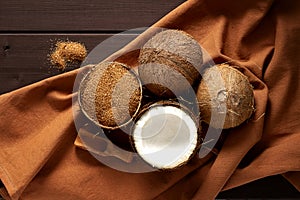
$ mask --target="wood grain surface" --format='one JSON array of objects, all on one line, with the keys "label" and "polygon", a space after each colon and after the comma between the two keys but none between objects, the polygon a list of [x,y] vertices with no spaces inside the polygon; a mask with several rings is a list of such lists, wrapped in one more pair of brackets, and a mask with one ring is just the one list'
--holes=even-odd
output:
[{"label": "wood grain surface", "polygon": [[100,0],[102,1],[96,0],[43,0],[39,1],[31,0],[12,0],[6,1],[0,0],[0,30],[5,32],[14,31],[71,31],[75,32],[80,31],[118,31],[151,25],[184,1],[185,0],[172,0],[168,1],[156,0]]},{"label": "wood grain surface", "polygon": [[77,34],[72,35],[60,34],[2,34],[0,37],[0,44],[2,47],[0,57],[0,78],[1,82],[0,87],[0,93],[5,93],[38,81],[62,72],[52,67],[48,58],[48,56],[56,41],[61,40],[66,40],[79,41],[85,44],[87,49],[91,49],[99,43],[112,35],[109,34],[99,34],[91,35],[85,34],[81,35]]},{"label": "wood grain surface", "polygon": [[[3,47],[0,51],[0,78],[1,82],[6,84],[0,84],[0,93],[4,93],[24,86],[54,75],[65,72],[58,70],[52,66],[48,58],[48,57],[55,45],[56,41],[65,41],[67,40],[80,42],[86,46],[88,52],[90,52],[101,45],[104,45],[98,54],[99,58],[94,58],[94,61],[88,61],[94,64],[99,62],[121,48],[129,42],[139,35],[137,34],[125,34],[119,33],[121,34],[4,34],[0,35],[0,45]],[[80,65],[74,65],[64,70],[67,71],[80,67]],[[106,40],[105,44],[101,43]]]},{"label": "wood grain surface", "polygon": [[152,1],[138,0],[129,1],[127,0],[117,0],[113,1],[105,0],[100,1],[96,0],[78,0],[74,1],[44,0],[40,1],[28,0],[12,0],[8,1],[0,1],[0,79],[1,83],[7,83],[0,85],[0,94],[5,93],[57,74],[61,72],[50,69],[50,64],[47,59],[50,49],[57,40],[64,40],[68,39],[84,43],[89,51],[91,50],[102,41],[116,34],[126,30],[142,27],[149,27],[166,14],[185,1],[183,0],[161,1],[156,0]]}]

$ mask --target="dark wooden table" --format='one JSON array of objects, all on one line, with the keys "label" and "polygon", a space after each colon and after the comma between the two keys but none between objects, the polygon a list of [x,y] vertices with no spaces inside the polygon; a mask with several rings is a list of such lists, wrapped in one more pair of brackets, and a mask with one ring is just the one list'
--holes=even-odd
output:
[{"label": "dark wooden table", "polygon": [[[158,20],[185,0],[160,1],[162,0],[113,0],[103,0],[99,1],[95,0],[43,0],[39,1],[31,0],[10,0],[8,1],[0,1],[0,94],[5,93],[30,84],[51,76],[61,73],[60,71],[50,68],[50,64],[47,59],[50,49],[57,40],[72,40],[79,41],[85,44],[88,50],[92,50],[97,45],[106,39],[117,33],[136,28],[149,26]],[[248,184],[219,194],[218,198],[223,199],[244,199],[248,198],[263,199],[267,198],[272,199],[281,198],[300,199],[300,193],[280,176],[273,176],[253,182]],[[132,35],[137,34],[133,32]]]}]

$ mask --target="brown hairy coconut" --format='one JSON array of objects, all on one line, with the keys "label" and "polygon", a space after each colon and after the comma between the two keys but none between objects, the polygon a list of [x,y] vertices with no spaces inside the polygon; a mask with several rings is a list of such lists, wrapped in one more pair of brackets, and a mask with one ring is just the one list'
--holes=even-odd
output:
[{"label": "brown hairy coconut", "polygon": [[125,65],[117,62],[102,62],[94,67],[84,78],[80,84],[79,93],[79,103],[84,114],[95,123],[106,129],[116,129],[124,125],[128,124],[137,113],[141,104],[142,94],[142,88],[141,83],[136,74]]},{"label": "brown hairy coconut", "polygon": [[201,112],[201,119],[208,124],[215,128],[227,129],[238,126],[246,120],[251,116],[254,110],[254,98],[253,89],[247,77],[239,71],[233,67],[226,64],[220,64],[207,69],[204,74],[201,82],[197,92],[197,97],[199,104]]},{"label": "brown hairy coconut", "polygon": [[179,94],[185,91],[192,86],[199,76],[199,71],[203,61],[201,48],[197,41],[190,35],[183,31],[175,30],[166,30],[157,34],[145,43],[145,44],[140,51],[139,60],[139,65],[138,71],[141,79],[149,90],[157,96],[174,97],[174,93]]},{"label": "brown hairy coconut", "polygon": [[146,106],[135,118],[135,122],[131,132],[131,142],[135,150],[141,157],[145,161],[150,165],[155,168],[163,170],[168,170],[175,169],[187,163],[195,154],[200,146],[201,138],[201,128],[199,124],[199,119],[188,110],[185,106],[173,101],[160,101]]}]

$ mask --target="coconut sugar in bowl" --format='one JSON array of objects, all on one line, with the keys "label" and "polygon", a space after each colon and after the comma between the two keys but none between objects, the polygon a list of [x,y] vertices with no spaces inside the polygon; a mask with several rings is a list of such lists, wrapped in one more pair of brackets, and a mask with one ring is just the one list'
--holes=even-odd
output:
[{"label": "coconut sugar in bowl", "polygon": [[124,64],[116,62],[101,62],[90,70],[85,76],[81,82],[79,88],[78,101],[81,109],[85,116],[97,125],[103,128],[111,130],[117,129],[128,124],[140,109],[142,97],[142,86],[140,80],[134,71]]}]

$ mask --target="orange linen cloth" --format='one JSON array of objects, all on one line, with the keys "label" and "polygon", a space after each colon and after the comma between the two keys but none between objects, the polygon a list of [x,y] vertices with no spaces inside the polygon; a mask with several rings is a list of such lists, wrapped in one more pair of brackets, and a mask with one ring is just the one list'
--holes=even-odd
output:
[{"label": "orange linen cloth", "polygon": [[[300,8],[300,1],[290,0],[246,0],[241,2],[229,0],[191,0],[184,3],[159,21],[154,26],[184,30],[193,36],[208,52],[217,63],[228,61],[239,64],[254,87],[256,111],[252,119],[243,125],[228,132],[218,155],[210,154],[202,160],[195,161],[180,169],[170,172],[130,173],[121,172],[110,168],[99,162],[86,150],[79,148],[83,144],[78,139],[73,117],[72,106],[72,90],[78,70],[57,76],[0,96],[0,178],[4,185],[0,190],[0,194],[8,199],[175,199],[214,199],[220,191],[232,188],[270,175],[281,174],[286,178],[300,191],[300,90],[299,86],[300,72],[299,42],[300,30],[299,18]],[[122,58],[125,63],[136,63],[136,55]],[[131,160],[129,156],[122,160]]]}]

